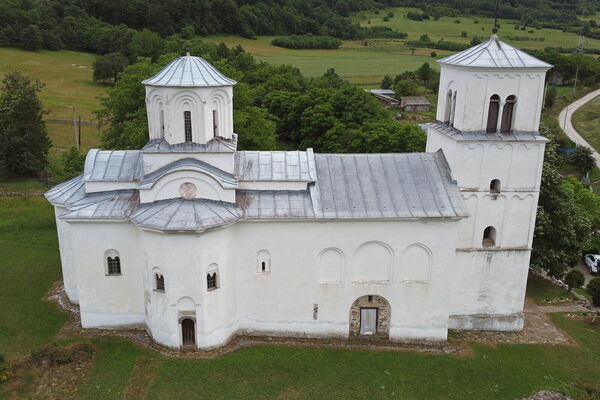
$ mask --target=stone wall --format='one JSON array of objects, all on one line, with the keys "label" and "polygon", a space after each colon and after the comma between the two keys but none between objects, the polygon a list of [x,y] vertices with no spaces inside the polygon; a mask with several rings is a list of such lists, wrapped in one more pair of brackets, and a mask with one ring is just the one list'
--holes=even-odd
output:
[{"label": "stone wall", "polygon": [[360,336],[360,308],[377,308],[377,333],[373,335],[369,335],[369,337],[385,338],[389,338],[390,315],[391,311],[389,303],[382,297],[374,295],[367,295],[359,298],[353,303],[350,311],[349,332],[349,337],[356,337]]}]

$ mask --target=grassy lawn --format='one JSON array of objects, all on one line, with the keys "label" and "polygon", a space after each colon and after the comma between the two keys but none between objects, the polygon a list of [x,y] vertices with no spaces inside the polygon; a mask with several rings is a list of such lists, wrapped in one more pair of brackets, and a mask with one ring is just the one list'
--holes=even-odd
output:
[{"label": "grassy lawn", "polygon": [[89,120],[93,118],[92,111],[99,108],[98,96],[104,93],[104,86],[93,82],[92,77],[92,64],[96,56],[92,54],[65,50],[56,51],[42,50],[34,52],[10,48],[0,48],[0,76],[12,71],[20,71],[29,76],[38,79],[46,85],[40,95],[42,102],[49,112],[48,118],[63,119],[73,119],[73,108],[77,114],[81,114],[83,120]]},{"label": "grassy lawn", "polygon": [[527,286],[527,296],[533,299],[537,305],[546,305],[551,299],[572,299],[572,297],[566,290],[554,285],[547,280],[533,276],[529,276]]},{"label": "grassy lawn", "polygon": [[572,121],[574,127],[581,136],[593,147],[597,150],[600,150],[600,95],[583,106],[576,111],[573,116]]}]

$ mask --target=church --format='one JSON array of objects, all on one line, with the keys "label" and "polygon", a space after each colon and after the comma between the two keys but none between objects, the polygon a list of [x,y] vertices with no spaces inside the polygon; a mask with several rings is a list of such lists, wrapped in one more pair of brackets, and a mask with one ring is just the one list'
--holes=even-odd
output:
[{"label": "church", "polygon": [[55,210],[65,291],[71,302],[80,306],[82,328],[109,329],[145,329],[155,342],[171,348],[194,347],[205,349],[224,345],[237,334],[302,337],[379,338],[394,341],[444,341],[449,329],[515,331],[523,328],[523,309],[546,139],[538,133],[546,73],[551,66],[499,40],[494,34],[488,41],[440,60],[441,73],[436,121],[427,126],[426,153],[318,154],[311,151],[238,151],[233,122],[233,85],[237,84],[201,58],[188,55],[175,59],[156,75],[144,80],[150,141],[140,150],[89,150],[83,174],[46,192]]}]

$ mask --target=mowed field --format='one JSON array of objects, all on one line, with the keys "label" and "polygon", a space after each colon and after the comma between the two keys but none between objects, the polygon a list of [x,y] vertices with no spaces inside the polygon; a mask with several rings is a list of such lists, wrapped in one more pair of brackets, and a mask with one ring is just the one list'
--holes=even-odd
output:
[{"label": "mowed field", "polygon": [[593,147],[598,151],[600,151],[600,96],[594,99],[583,106],[574,113],[572,120],[573,126],[582,137]]},{"label": "mowed field", "polygon": [[[8,383],[0,386],[0,399],[171,399],[348,399],[499,399],[514,400],[543,389],[553,389],[571,394],[576,399],[593,399],[585,390],[600,390],[600,326],[595,326],[553,315],[552,319],[578,342],[578,346],[520,345],[496,345],[472,344],[472,354],[459,356],[426,353],[267,346],[252,347],[212,360],[187,360],[166,358],[122,339],[106,337],[83,337],[66,331],[55,337],[69,317],[53,304],[43,301],[44,294],[60,276],[60,263],[52,207],[41,197],[14,198],[0,197],[0,245],[3,250],[3,261],[0,265],[0,305],[0,351],[13,361],[22,360],[32,350],[54,341],[60,346],[82,342],[91,343],[97,351],[74,391],[64,392],[64,385],[73,385],[61,375],[73,370],[69,365],[52,369],[60,372],[48,377],[48,368],[23,369]],[[541,282],[534,281],[536,297],[542,299],[566,293]]]}]

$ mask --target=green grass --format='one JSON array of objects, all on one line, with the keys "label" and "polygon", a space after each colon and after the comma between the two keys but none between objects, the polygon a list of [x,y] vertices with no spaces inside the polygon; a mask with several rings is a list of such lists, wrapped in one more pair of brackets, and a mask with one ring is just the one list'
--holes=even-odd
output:
[{"label": "green grass", "polygon": [[[353,15],[353,20],[363,26],[386,26],[398,31],[408,33],[408,40],[418,40],[422,34],[427,34],[434,42],[442,39],[456,42],[469,43],[472,37],[476,36],[487,39],[491,34],[491,29],[493,25],[493,19],[479,16],[441,17],[437,22],[433,19],[422,21],[415,21],[405,18],[406,13],[410,11],[420,11],[419,9],[402,7],[381,10],[378,15],[371,12],[359,12]],[[529,27],[524,31],[513,29],[518,22],[500,18],[501,29],[498,34],[500,38],[510,44],[523,49],[542,49],[546,47],[566,47],[573,48],[577,45],[579,38],[577,34],[565,32],[555,29],[537,29]],[[543,37],[545,41],[518,41],[507,38],[507,36],[536,38]],[[586,38],[586,48],[600,48],[600,40]],[[382,20],[390,10],[395,16],[386,22]],[[467,31],[467,37],[462,37],[462,31]],[[528,33],[532,29],[535,33]],[[460,20],[458,24],[453,21]]]},{"label": "green grass", "polygon": [[552,284],[552,283],[545,279],[533,276],[529,276],[527,286],[527,296],[533,299],[536,304],[543,305],[547,304],[549,300],[557,298],[573,298],[566,290]]},{"label": "green grass", "polygon": [[0,351],[10,357],[20,356],[28,354],[30,350],[49,342],[67,319],[67,315],[58,311],[54,304],[41,301],[43,297],[53,282],[61,278],[58,245],[56,235],[53,208],[42,197],[20,198],[10,198],[0,197],[0,247],[2,251],[0,290]]},{"label": "green grass", "polygon": [[93,82],[92,77],[92,64],[96,56],[92,54],[65,50],[55,51],[43,50],[34,52],[10,48],[0,48],[0,76],[12,71],[20,71],[33,78],[37,78],[46,85],[42,90],[40,97],[45,107],[49,112],[47,118],[64,119],[73,119],[73,109],[76,114],[81,114],[83,120],[90,120],[94,117],[91,112],[99,108],[98,96],[104,93],[104,86]]},{"label": "green grass", "polygon": [[573,115],[572,122],[574,127],[577,131],[592,147],[598,151],[600,151],[600,95],[594,99],[581,107]]},{"label": "green grass", "polygon": [[574,288],[573,291],[585,297],[588,301],[592,302],[592,296],[583,288]]}]

